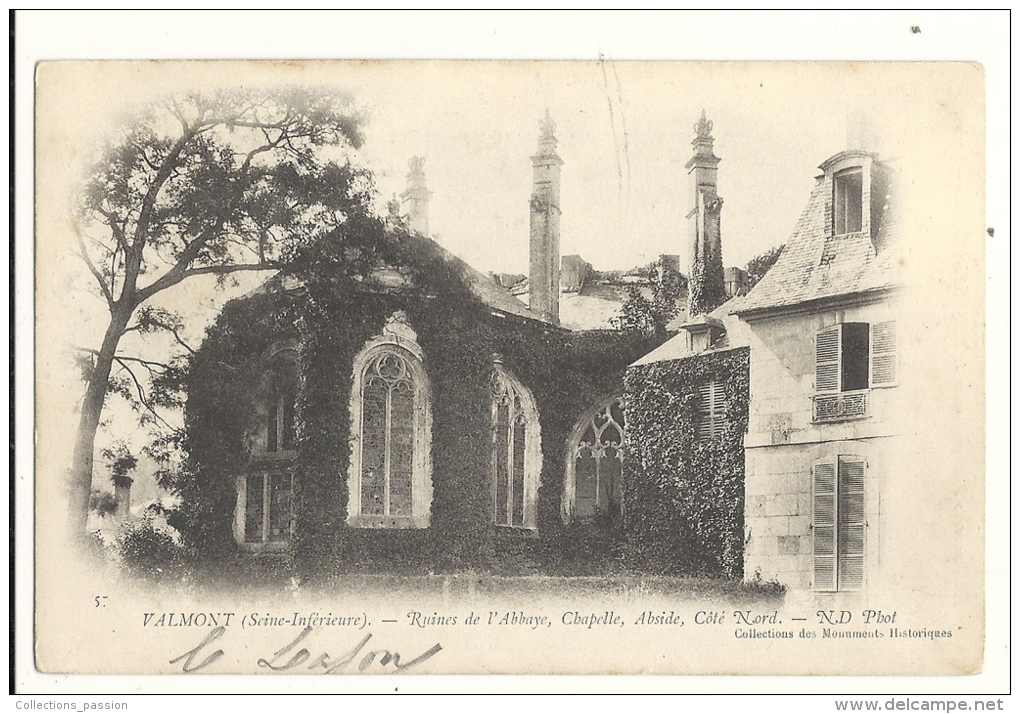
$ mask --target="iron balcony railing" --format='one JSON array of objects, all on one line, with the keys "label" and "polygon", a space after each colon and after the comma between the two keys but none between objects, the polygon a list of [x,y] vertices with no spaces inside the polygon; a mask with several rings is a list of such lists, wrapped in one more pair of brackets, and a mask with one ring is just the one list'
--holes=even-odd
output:
[{"label": "iron balcony railing", "polygon": [[870,390],[859,390],[846,392],[817,394],[813,396],[813,422],[829,422],[863,418],[869,416],[868,407],[868,397]]}]

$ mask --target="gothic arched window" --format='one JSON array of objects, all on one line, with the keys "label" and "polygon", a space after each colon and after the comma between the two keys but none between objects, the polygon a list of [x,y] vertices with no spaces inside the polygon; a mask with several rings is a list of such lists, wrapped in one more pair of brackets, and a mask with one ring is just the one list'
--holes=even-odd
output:
[{"label": "gothic arched window", "polygon": [[622,467],[625,431],[623,398],[618,396],[604,401],[584,414],[575,426],[568,440],[566,472],[562,509],[564,521],[568,523],[574,520],[617,519],[623,512],[622,485]]},{"label": "gothic arched window", "polygon": [[497,363],[492,375],[492,456],[491,460],[493,479],[492,495],[494,524],[501,526],[533,529],[537,528],[537,497],[541,468],[540,426],[537,408],[532,395],[525,387]]},{"label": "gothic arched window", "polygon": [[402,313],[397,313],[389,321],[380,336],[371,340],[355,359],[351,406],[352,457],[349,483],[348,521],[351,526],[373,528],[423,528],[428,526],[431,501],[430,446],[431,419],[429,386],[422,364],[422,355],[414,334]]}]

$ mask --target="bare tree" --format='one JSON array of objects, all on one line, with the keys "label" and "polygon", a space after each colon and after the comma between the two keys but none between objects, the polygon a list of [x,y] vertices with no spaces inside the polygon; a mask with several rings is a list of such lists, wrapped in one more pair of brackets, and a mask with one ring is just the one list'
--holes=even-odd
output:
[{"label": "bare tree", "polygon": [[115,363],[129,372],[144,402],[143,388],[130,366],[159,370],[159,363],[129,357],[117,352],[122,338],[131,331],[165,330],[180,341],[178,320],[145,304],[154,296],[192,277],[278,269],[292,259],[301,247],[328,233],[337,234],[352,217],[369,211],[370,182],[366,173],[351,166],[344,149],[361,146],[360,121],[350,96],[323,91],[298,89],[188,93],[168,97],[111,136],[86,174],[77,202],[77,246],[109,310],[109,321],[99,348],[87,350],[86,381],[72,463],[68,519],[71,534],[84,535],[92,482],[96,436],[108,392],[124,387],[110,376]]}]

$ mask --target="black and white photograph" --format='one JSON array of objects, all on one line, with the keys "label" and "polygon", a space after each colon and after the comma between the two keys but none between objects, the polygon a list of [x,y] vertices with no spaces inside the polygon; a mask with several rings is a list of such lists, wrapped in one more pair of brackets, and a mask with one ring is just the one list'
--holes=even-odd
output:
[{"label": "black and white photograph", "polygon": [[18,480],[18,508],[29,510],[34,663],[38,676],[363,674],[977,676],[987,664],[986,523],[986,240],[1003,239],[986,217],[986,69],[979,62],[534,59],[217,59],[55,58],[34,65],[34,463],[31,484]]}]

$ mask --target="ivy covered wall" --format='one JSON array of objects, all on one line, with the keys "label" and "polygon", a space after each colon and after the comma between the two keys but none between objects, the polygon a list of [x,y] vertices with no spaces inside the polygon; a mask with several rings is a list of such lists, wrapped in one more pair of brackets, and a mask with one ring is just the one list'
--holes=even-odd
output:
[{"label": "ivy covered wall", "polygon": [[[404,278],[401,288],[373,288],[353,271],[338,270],[336,262],[318,260],[304,268],[301,292],[257,295],[227,305],[194,359],[189,379],[186,418],[187,465],[174,485],[182,500],[173,522],[195,554],[244,560],[230,530],[236,499],[235,479],[249,464],[259,381],[265,352],[278,340],[294,339],[300,355],[301,373],[296,419],[295,538],[286,566],[304,577],[361,571],[424,573],[479,569],[501,572],[596,572],[619,554],[619,535],[592,526],[564,528],[560,516],[567,435],[578,416],[604,396],[621,391],[626,366],[658,345],[658,339],[631,332],[570,333],[524,319],[496,316],[470,292],[456,265],[440,256],[425,242],[407,238],[394,262]],[[347,527],[347,473],[350,466],[350,395],[354,357],[395,311],[404,310],[421,346],[432,393],[432,499],[430,528],[415,530],[360,529]],[[494,354],[500,354],[504,367],[533,392],[540,417],[543,462],[538,499],[538,534],[502,531],[492,526],[490,377]]]},{"label": "ivy covered wall", "polygon": [[[636,565],[655,571],[740,577],[743,571],[744,437],[748,423],[749,385],[749,348],[738,348],[634,367],[626,373],[627,410],[626,457],[623,464],[628,555]],[[725,417],[721,431],[712,438],[698,440],[698,386],[711,381],[722,383],[725,397]]]}]

